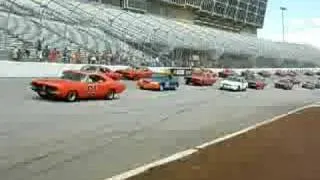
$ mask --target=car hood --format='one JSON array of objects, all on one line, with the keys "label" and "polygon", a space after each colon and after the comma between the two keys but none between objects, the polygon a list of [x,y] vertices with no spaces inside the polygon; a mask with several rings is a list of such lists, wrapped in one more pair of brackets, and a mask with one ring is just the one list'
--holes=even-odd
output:
[{"label": "car hood", "polygon": [[247,80],[248,83],[257,83],[259,81],[255,80]]},{"label": "car hood", "polygon": [[144,79],[140,79],[140,82],[149,83],[153,83],[151,82],[156,83],[158,82],[158,83],[162,81],[158,79],[145,78]]},{"label": "car hood", "polygon": [[277,84],[284,85],[288,85],[290,84],[286,82],[282,82],[278,81],[278,82],[275,83]]},{"label": "car hood", "polygon": [[236,84],[240,84],[240,82],[231,81],[227,80],[224,80],[220,82],[223,84],[228,84],[232,85]]}]

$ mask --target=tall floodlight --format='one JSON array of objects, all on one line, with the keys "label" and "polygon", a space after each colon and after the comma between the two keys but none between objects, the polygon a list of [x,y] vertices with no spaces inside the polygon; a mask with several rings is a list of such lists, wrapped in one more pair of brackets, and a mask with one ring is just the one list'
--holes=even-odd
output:
[{"label": "tall floodlight", "polygon": [[285,40],[285,32],[284,17],[284,12],[288,9],[285,7],[280,7],[282,19],[282,33],[283,43]]}]

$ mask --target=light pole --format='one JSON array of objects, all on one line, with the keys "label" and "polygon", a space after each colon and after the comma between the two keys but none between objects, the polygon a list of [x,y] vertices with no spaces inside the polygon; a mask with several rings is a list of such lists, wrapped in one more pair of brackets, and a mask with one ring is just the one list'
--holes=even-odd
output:
[{"label": "light pole", "polygon": [[288,9],[285,7],[280,7],[282,18],[282,34],[283,42],[285,42],[285,32],[284,17],[284,12]]}]

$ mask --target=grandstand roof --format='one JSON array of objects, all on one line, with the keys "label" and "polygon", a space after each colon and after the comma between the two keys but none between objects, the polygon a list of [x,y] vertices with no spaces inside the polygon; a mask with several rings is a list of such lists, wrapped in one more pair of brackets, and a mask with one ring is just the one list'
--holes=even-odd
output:
[{"label": "grandstand roof", "polygon": [[211,50],[220,53],[245,54],[251,56],[261,56],[269,58],[283,58],[317,62],[320,55],[320,50],[308,45],[293,44],[287,43],[274,42],[267,40],[259,39],[250,35],[237,34],[196,25],[179,22],[172,19],[168,19],[148,14],[139,14],[118,9],[108,7],[101,5],[82,3],[70,0],[66,1],[62,0],[8,0],[8,3],[14,2],[20,5],[34,10],[34,12],[41,12],[41,9],[45,8],[45,15],[49,18],[54,13],[58,14],[64,21],[85,26],[91,26],[102,29],[107,33],[109,33],[118,38],[125,41],[135,42],[145,44],[162,44],[170,49],[179,48],[185,48],[199,50]]}]

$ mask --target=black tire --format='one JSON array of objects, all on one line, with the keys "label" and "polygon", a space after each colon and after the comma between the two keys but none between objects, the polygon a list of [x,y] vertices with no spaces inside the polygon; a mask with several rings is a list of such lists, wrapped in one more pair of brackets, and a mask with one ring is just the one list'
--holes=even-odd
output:
[{"label": "black tire", "polygon": [[239,85],[237,91],[241,91],[241,87]]},{"label": "black tire", "polygon": [[38,92],[39,97],[43,99],[48,99],[48,95],[43,95]]},{"label": "black tire", "polygon": [[160,85],[159,91],[164,91],[165,89],[164,90],[164,86],[165,85],[161,84]]},{"label": "black tire", "polygon": [[106,95],[105,99],[108,100],[114,100],[116,97],[116,91],[114,90],[110,90]]},{"label": "black tire", "polygon": [[190,79],[186,79],[185,83],[187,84],[185,85],[190,85],[191,84],[191,80]]},{"label": "black tire", "polygon": [[173,90],[177,90],[179,88],[179,84],[177,82],[173,88]]},{"label": "black tire", "polygon": [[77,101],[78,97],[78,95],[76,91],[70,91],[67,93],[66,100],[68,102],[73,102]]}]

